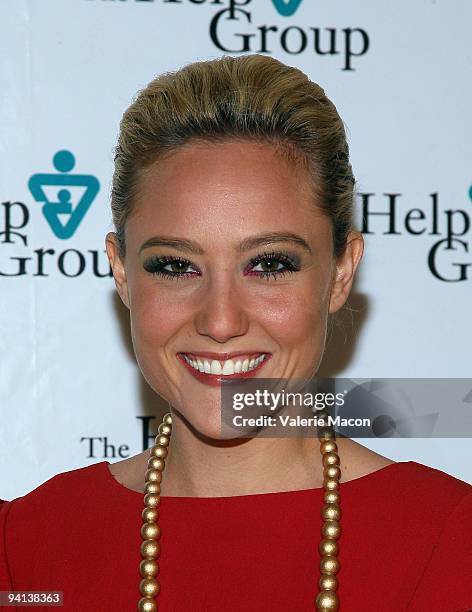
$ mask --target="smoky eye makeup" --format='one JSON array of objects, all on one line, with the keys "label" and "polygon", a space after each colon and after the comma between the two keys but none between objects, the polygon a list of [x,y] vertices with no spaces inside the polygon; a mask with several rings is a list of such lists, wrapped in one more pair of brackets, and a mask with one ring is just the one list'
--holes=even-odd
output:
[{"label": "smoky eye makeup", "polygon": [[287,267],[299,269],[301,266],[301,262],[302,258],[295,253],[290,253],[286,251],[270,251],[266,252],[263,252],[251,258],[249,262],[249,266],[255,266],[261,262],[272,261],[276,261],[284,263]]},{"label": "smoky eye makeup", "polygon": [[[143,262],[143,267],[145,271],[155,276],[160,276],[166,278],[185,278],[199,272],[190,261],[182,257],[177,256],[159,255],[152,255]],[[188,268],[192,268],[192,272],[189,272]]]},{"label": "smoky eye makeup", "polygon": [[[249,276],[264,278],[268,280],[275,279],[299,271],[302,266],[302,257],[296,253],[291,253],[284,251],[269,251],[260,253],[250,259],[243,269],[244,275]],[[173,280],[179,280],[199,276],[201,273],[198,267],[189,260],[180,256],[160,255],[154,254],[145,259],[143,266],[144,270],[155,277],[160,277]]]}]

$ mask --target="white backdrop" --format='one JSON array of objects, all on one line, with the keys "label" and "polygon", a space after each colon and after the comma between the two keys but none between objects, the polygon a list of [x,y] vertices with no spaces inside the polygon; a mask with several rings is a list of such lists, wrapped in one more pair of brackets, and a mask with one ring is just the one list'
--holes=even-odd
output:
[{"label": "white backdrop", "polygon": [[[9,499],[27,492],[57,473],[106,459],[113,461],[142,451],[144,425],[152,436],[159,421],[152,418],[167,408],[142,380],[131,350],[128,315],[115,295],[104,249],[104,236],[112,227],[109,206],[112,158],[120,117],[136,93],[156,75],[189,62],[228,53],[265,52],[302,69],[323,86],[346,122],[359,195],[357,200],[359,223],[363,202],[369,212],[364,261],[350,304],[356,309],[353,328],[331,339],[322,368],[323,373],[347,377],[470,377],[472,272],[471,223],[472,64],[470,38],[472,3],[468,0],[334,0],[2,0],[0,7],[0,456],[0,498]],[[398,460],[415,459],[471,482],[472,451],[469,437],[458,439],[365,440],[367,446]],[[60,189],[69,189],[73,211],[56,217],[66,225],[85,191],[97,178],[99,188],[70,238],[59,237],[42,212],[43,200],[28,187],[32,176],[35,184],[55,183],[43,188],[44,198],[58,206]],[[52,164],[56,152],[65,150],[74,154],[75,168],[63,173]],[[389,233],[389,218],[369,213],[387,212],[390,201],[395,215],[395,233]],[[79,175],[79,179],[63,178],[62,187],[56,175]]]}]

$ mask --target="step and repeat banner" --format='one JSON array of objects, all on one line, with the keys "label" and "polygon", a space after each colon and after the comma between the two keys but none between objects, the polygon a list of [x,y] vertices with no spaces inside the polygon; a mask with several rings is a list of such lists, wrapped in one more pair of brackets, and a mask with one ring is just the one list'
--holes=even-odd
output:
[{"label": "step and repeat banner", "polygon": [[[264,53],[300,68],[325,89],[346,123],[357,185],[356,210],[358,227],[364,234],[366,251],[344,320],[331,332],[321,370],[323,376],[445,379],[470,377],[472,336],[472,126],[472,46],[470,40],[472,2],[464,0],[236,0],[2,0],[0,10],[0,499],[21,496],[57,473],[105,460],[112,462],[141,452],[151,444],[166,405],[146,384],[136,364],[130,338],[128,313],[117,296],[105,251],[104,237],[112,228],[109,197],[119,119],[137,92],[158,74],[196,60],[211,59],[225,54]],[[380,437],[365,439],[365,445],[396,460],[417,460],[471,482],[472,476],[471,432],[464,431],[461,438]]]}]

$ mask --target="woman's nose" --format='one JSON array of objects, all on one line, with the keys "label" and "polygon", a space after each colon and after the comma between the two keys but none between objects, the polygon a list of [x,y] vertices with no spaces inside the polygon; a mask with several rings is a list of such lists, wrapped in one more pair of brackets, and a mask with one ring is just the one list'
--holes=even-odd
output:
[{"label": "woman's nose", "polygon": [[208,336],[220,343],[224,343],[230,338],[243,335],[247,333],[249,322],[249,318],[242,294],[233,279],[224,278],[212,281],[206,289],[202,297],[195,320],[197,331],[202,335]]}]

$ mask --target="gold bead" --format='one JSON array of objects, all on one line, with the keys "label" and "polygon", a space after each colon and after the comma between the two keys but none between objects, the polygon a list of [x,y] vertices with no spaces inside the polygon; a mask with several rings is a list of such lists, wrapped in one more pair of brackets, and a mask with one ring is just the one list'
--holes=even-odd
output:
[{"label": "gold bead", "polygon": [[159,510],[156,508],[145,508],[142,512],[142,518],[144,522],[156,522],[158,519],[159,514]]},{"label": "gold bead", "polygon": [[336,556],[326,556],[321,559],[320,564],[320,569],[323,574],[336,574],[339,570],[339,562]]},{"label": "gold bead", "polygon": [[141,594],[145,597],[155,597],[160,591],[160,586],[158,581],[154,578],[143,578],[140,583],[140,590]]},{"label": "gold bead", "polygon": [[158,610],[157,604],[153,599],[145,597],[144,597],[139,600],[138,605],[138,612],[157,612]]},{"label": "gold bead", "polygon": [[160,497],[158,494],[152,493],[148,493],[144,495],[144,504],[149,507],[154,508],[158,507],[160,504]]},{"label": "gold bead", "polygon": [[336,521],[340,520],[341,516],[341,511],[340,507],[336,504],[329,504],[329,503],[322,506],[321,513],[323,519],[327,520]]},{"label": "gold bead", "polygon": [[330,440],[335,438],[335,434],[333,430],[329,428],[323,428],[319,430],[319,437],[323,440]]},{"label": "gold bead", "polygon": [[323,481],[323,487],[329,491],[336,490],[339,488],[339,483],[338,479],[332,478],[327,478],[325,477]]},{"label": "gold bead", "polygon": [[161,489],[160,487],[160,483],[154,482],[148,482],[145,484],[144,493],[147,494],[160,494]]},{"label": "gold bead", "polygon": [[162,473],[159,471],[155,469],[148,469],[145,473],[145,481],[150,481],[160,483],[162,479]]},{"label": "gold bead", "polygon": [[153,559],[143,559],[140,564],[140,573],[142,577],[152,577],[157,575],[159,571],[159,566],[157,561]]},{"label": "gold bead", "polygon": [[320,442],[320,451],[322,454],[327,453],[334,453],[338,451],[337,443],[333,440],[324,440]]},{"label": "gold bead", "polygon": [[322,462],[325,467],[333,465],[339,465],[340,461],[338,454],[334,452],[326,452],[323,456],[322,458]]},{"label": "gold bead", "polygon": [[166,447],[154,445],[151,450],[151,456],[153,456],[159,458],[164,459],[166,458],[168,454],[168,450]]},{"label": "gold bead", "polygon": [[172,426],[170,425],[165,423],[161,423],[158,428],[158,432],[165,435],[170,436],[172,432]]},{"label": "gold bead", "polygon": [[328,478],[334,478],[338,479],[340,477],[341,471],[338,465],[330,465],[326,467],[325,466],[324,473],[325,477]]},{"label": "gold bead", "polygon": [[157,558],[160,553],[160,547],[159,543],[154,540],[150,539],[151,540],[146,540],[142,542],[141,547],[141,553],[142,557],[147,558]]},{"label": "gold bead", "polygon": [[319,592],[316,598],[316,602],[317,610],[322,611],[334,611],[338,610],[339,604],[337,594],[331,591],[323,590]]},{"label": "gold bead", "polygon": [[338,490],[329,490],[331,491],[326,491],[324,497],[324,501],[327,503],[335,504],[339,504],[340,500],[340,494]]},{"label": "gold bead", "polygon": [[322,529],[321,529],[323,537],[329,539],[338,539],[341,534],[341,527],[339,521],[327,521],[322,525]]},{"label": "gold bead", "polygon": [[168,412],[170,413],[166,413],[163,418],[163,422],[167,424],[172,425],[172,413]]},{"label": "gold bead", "polygon": [[337,589],[338,583],[336,576],[333,574],[325,574],[320,577],[319,582],[319,586],[321,590],[331,591],[335,591]]},{"label": "gold bead", "polygon": [[158,524],[153,522],[147,522],[142,525],[141,530],[141,535],[144,540],[155,539],[159,539],[161,532],[160,528]]},{"label": "gold bead", "polygon": [[152,469],[156,470],[163,471],[165,467],[165,460],[154,456],[149,459],[148,464],[148,469]]},{"label": "gold bead", "polygon": [[155,444],[164,447],[168,447],[170,441],[170,437],[167,435],[162,434],[158,434],[155,439]]},{"label": "gold bead", "polygon": [[322,556],[334,556],[338,554],[339,547],[337,541],[333,539],[327,539],[325,538],[320,541],[319,546],[319,551]]}]

